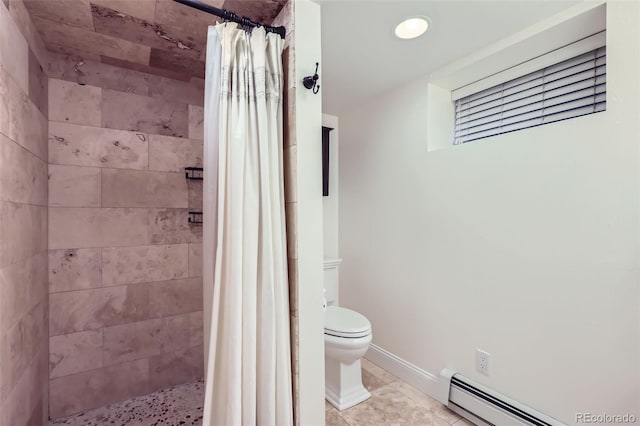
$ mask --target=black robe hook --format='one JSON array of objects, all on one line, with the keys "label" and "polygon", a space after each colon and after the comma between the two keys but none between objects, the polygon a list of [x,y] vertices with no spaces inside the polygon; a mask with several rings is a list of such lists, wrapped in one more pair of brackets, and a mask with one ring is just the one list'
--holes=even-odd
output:
[{"label": "black robe hook", "polygon": [[307,76],[303,78],[303,83],[304,87],[308,89],[312,89],[313,94],[317,94],[319,90],[320,86],[317,82],[319,80],[318,69],[319,64],[320,63],[316,62],[316,68],[315,72],[313,76]]}]

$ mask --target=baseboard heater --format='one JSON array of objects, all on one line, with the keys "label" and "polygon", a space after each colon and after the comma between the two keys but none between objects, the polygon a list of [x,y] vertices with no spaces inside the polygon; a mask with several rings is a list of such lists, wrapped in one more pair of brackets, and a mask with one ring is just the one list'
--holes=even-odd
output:
[{"label": "baseboard heater", "polygon": [[441,373],[448,390],[448,398],[446,398],[448,408],[477,425],[484,426],[488,425],[503,426],[567,426],[563,423],[533,409],[508,398],[469,379],[448,369],[444,369]]}]

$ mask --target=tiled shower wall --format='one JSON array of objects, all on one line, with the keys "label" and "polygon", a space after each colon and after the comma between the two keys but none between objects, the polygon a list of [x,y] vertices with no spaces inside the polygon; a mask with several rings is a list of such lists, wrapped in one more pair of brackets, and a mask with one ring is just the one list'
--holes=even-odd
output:
[{"label": "tiled shower wall", "polygon": [[284,117],[283,148],[285,195],[285,204],[287,243],[287,253],[291,341],[292,384],[294,416],[294,424],[299,425],[299,359],[299,340],[298,301],[297,236],[296,203],[297,199],[296,168],[295,107],[295,79],[290,77],[295,76],[295,56],[293,40],[295,36],[294,19],[295,0],[289,0],[273,22],[273,26],[284,26],[287,30],[283,54],[283,65],[285,78],[283,92],[283,113]]},{"label": "tiled shower wall", "polygon": [[202,209],[202,181],[187,181],[183,167],[202,165],[203,90],[201,86],[91,61],[78,57],[51,54],[49,69],[49,235],[50,349],[49,364],[51,417],[55,418],[199,378],[203,375],[201,246],[202,227],[188,224],[188,211]]},{"label": "tiled shower wall", "polygon": [[0,4],[0,426],[29,425],[42,425],[46,418],[47,408],[47,360],[48,354],[46,334],[48,317],[47,274],[47,79],[41,64],[46,65],[46,51],[34,28],[21,1],[3,0]]}]

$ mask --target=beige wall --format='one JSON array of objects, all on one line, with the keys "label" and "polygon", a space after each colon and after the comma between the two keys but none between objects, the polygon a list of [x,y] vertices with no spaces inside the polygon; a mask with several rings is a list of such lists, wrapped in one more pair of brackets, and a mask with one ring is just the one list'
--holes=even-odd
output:
[{"label": "beige wall", "polygon": [[49,367],[52,419],[200,378],[203,373],[201,252],[202,227],[187,224],[188,210],[202,210],[202,181],[187,181],[183,167],[202,165],[203,89],[190,84],[72,57],[52,54],[49,69],[49,240],[50,344]]},{"label": "beige wall", "polygon": [[0,426],[41,425],[47,418],[47,330],[48,314],[47,283],[47,117],[47,79],[41,64],[45,65],[46,55],[42,42],[36,35],[22,2],[0,2]]},{"label": "beige wall", "polygon": [[[372,322],[374,343],[437,377],[442,368],[449,368],[569,424],[575,424],[575,412],[640,414],[639,395],[638,215],[639,171],[638,157],[640,68],[637,21],[640,10],[635,2],[608,2],[607,7],[607,112],[591,115],[432,152],[426,147],[427,81],[416,81],[341,116],[340,197],[341,303],[366,315]],[[478,347],[491,353],[489,377],[475,371],[475,352]]]}]

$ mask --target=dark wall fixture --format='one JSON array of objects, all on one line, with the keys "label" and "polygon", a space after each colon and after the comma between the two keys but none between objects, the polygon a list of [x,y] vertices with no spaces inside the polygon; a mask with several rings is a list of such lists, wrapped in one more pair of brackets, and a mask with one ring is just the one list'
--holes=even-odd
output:
[{"label": "dark wall fixture", "polygon": [[323,196],[329,196],[329,170],[330,148],[330,132],[334,129],[332,128],[322,126],[322,170],[323,180],[322,178],[323,186]]},{"label": "dark wall fixture", "polygon": [[185,175],[186,179],[195,180],[203,180],[203,168],[201,167],[185,167]]},{"label": "dark wall fixture", "polygon": [[303,78],[303,83],[304,87],[311,90],[315,94],[317,94],[320,88],[320,86],[318,83],[319,77],[318,72],[318,68],[319,64],[320,63],[316,62],[316,67],[314,75],[311,76],[307,76]]},{"label": "dark wall fixture", "polygon": [[[184,167],[186,180],[203,180],[203,167]],[[203,211],[188,211],[188,223],[191,225],[203,225]]]},{"label": "dark wall fixture", "polygon": [[202,225],[203,223],[203,212],[195,211],[189,211],[188,214],[188,220],[189,224],[196,225]]}]

